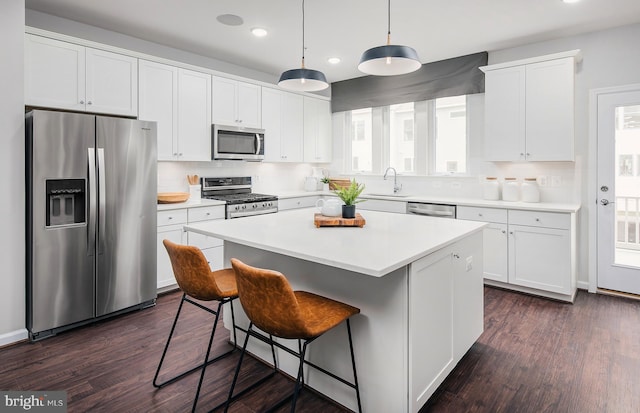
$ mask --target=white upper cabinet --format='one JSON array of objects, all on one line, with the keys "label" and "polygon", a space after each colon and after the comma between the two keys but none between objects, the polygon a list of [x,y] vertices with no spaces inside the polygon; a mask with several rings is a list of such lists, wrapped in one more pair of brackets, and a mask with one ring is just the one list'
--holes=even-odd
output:
[{"label": "white upper cabinet", "polygon": [[211,156],[211,108],[211,98],[210,94],[211,78],[209,74],[184,69],[164,64],[146,61],[140,61],[140,112],[139,119],[157,121],[158,153],[158,160],[201,161],[211,161]]},{"label": "white upper cabinet", "polygon": [[304,96],[304,162],[313,162],[324,163],[331,162],[332,156],[332,131],[330,105],[330,101]]},{"label": "white upper cabinet", "polygon": [[213,98],[212,113],[213,124],[229,125],[256,128],[262,128],[261,103],[261,87],[257,85],[225,78],[213,76],[213,81],[212,94]]},{"label": "white upper cabinet", "polygon": [[70,43],[34,35],[25,34],[25,104],[31,106],[46,107],[129,116],[136,116],[138,107],[137,96],[137,59],[124,55],[86,47]]},{"label": "white upper cabinet", "polygon": [[178,69],[178,156],[181,161],[211,161],[211,75],[191,70]]},{"label": "white upper cabinet", "polygon": [[301,95],[270,88],[262,88],[262,126],[265,130],[265,162],[303,162],[303,99]]},{"label": "white upper cabinet", "polygon": [[485,160],[496,161],[574,161],[574,82],[575,62],[579,55],[579,50],[531,59],[482,67],[485,72]]}]

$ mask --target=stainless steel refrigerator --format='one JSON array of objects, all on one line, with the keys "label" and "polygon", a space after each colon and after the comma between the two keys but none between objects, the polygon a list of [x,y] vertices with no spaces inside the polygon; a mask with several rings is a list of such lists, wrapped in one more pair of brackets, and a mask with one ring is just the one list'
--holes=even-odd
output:
[{"label": "stainless steel refrigerator", "polygon": [[27,326],[31,340],[38,340],[67,329],[110,315],[155,304],[156,295],[156,247],[157,150],[155,123],[130,119],[41,110],[33,110],[26,114],[27,306]]}]

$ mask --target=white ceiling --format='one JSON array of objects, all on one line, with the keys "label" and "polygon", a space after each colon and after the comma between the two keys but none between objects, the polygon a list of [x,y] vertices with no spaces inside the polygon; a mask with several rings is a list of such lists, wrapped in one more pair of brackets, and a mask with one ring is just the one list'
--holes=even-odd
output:
[{"label": "white ceiling", "polygon": [[[301,0],[25,0],[27,8],[88,24],[276,75],[300,65],[302,34]],[[566,4],[559,0],[393,0],[391,4],[391,25],[392,43],[411,46],[416,49],[423,63],[484,51],[490,51],[633,23],[640,21],[640,0],[583,0],[575,4]],[[324,72],[330,82],[361,76],[357,66],[363,50],[386,43],[387,19],[387,0],[306,0],[306,66]],[[240,26],[225,26],[215,19],[220,14],[234,14],[242,17],[245,23]],[[249,30],[256,26],[265,28],[270,32],[265,38],[255,38]],[[343,60],[337,65],[330,65],[326,60],[334,55]]]}]

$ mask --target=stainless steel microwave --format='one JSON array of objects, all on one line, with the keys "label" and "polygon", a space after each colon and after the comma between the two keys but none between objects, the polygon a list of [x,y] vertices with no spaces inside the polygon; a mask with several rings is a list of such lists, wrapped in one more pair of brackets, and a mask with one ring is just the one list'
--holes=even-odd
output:
[{"label": "stainless steel microwave", "polygon": [[265,131],[262,129],[249,128],[221,125],[212,125],[212,160],[236,160],[259,161],[264,160],[264,143]]}]

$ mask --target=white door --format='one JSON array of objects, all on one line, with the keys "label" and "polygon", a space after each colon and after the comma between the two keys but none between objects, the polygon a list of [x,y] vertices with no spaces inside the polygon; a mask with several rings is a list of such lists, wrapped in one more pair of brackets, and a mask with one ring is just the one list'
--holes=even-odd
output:
[{"label": "white door", "polygon": [[597,212],[597,284],[599,288],[636,294],[640,294],[640,84],[620,89],[614,92],[598,94],[597,99]]}]

